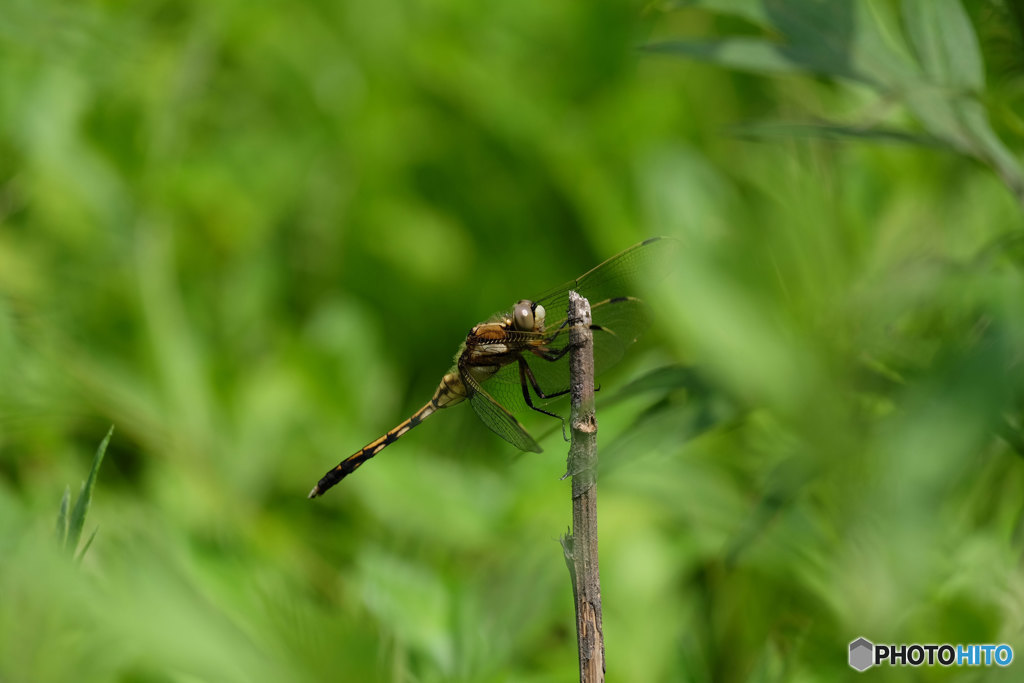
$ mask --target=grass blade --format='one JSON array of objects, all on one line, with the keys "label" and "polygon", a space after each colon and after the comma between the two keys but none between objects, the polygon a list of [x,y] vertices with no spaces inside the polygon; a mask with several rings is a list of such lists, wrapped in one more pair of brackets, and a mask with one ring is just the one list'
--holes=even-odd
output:
[{"label": "grass blade", "polygon": [[55,533],[58,545],[62,546],[66,544],[68,531],[68,509],[70,501],[70,487],[66,486],[61,502],[57,519]]},{"label": "grass blade", "polygon": [[69,552],[73,553],[78,544],[91,500],[92,491],[101,464],[114,429],[112,425],[107,434],[97,449],[89,475],[83,486],[72,511],[70,519],[67,540],[65,547],[69,549]]},{"label": "grass blade", "polygon": [[77,555],[76,562],[80,563],[95,538],[98,531],[98,527],[96,527],[90,535],[87,541],[81,550]]}]

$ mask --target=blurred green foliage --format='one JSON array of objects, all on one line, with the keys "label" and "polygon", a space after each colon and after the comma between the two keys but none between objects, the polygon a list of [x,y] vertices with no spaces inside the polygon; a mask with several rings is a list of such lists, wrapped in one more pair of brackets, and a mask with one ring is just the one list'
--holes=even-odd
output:
[{"label": "blurred green foliage", "polygon": [[[1007,642],[1024,654],[1024,436],[1024,279],[1020,171],[1024,94],[1020,12],[1013,3],[902,2],[822,3],[813,0],[583,3],[554,0],[337,3],[2,0],[0,28],[0,681],[567,681],[577,673],[571,590],[557,541],[571,516],[562,440],[549,430],[544,454],[519,456],[462,408],[435,417],[317,502],[304,496],[324,470],[398,422],[427,400],[468,327],[519,298],[546,290],[648,235],[673,234],[685,247],[672,276],[649,296],[658,313],[648,341],[601,385],[601,562],[609,681],[839,680],[858,675],[846,666],[846,643],[861,635],[877,642]],[[117,424],[88,518],[103,528],[80,566],[53,543],[52,522],[65,482],[80,480],[108,423]],[[884,670],[880,680],[1013,679],[1016,665],[1002,671]]]}]

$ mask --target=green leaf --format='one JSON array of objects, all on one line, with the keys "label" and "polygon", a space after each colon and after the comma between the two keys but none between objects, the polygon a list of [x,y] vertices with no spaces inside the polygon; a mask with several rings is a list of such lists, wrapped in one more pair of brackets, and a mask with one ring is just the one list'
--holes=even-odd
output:
[{"label": "green leaf", "polygon": [[80,492],[71,514],[67,539],[65,546],[69,552],[73,553],[78,544],[91,500],[92,492],[98,472],[114,429],[113,424],[97,449],[89,475]]},{"label": "green leaf", "polygon": [[1019,200],[1024,202],[1024,170],[1016,157],[995,133],[990,124],[987,112],[979,101],[971,101],[961,104],[960,119],[974,146],[975,156],[992,167]]},{"label": "green leaf", "polygon": [[70,488],[66,486],[61,502],[58,514],[55,531],[58,544],[62,546],[66,545],[68,530],[68,509],[70,501]]},{"label": "green leaf", "polygon": [[1017,159],[992,129],[987,112],[978,97],[985,88],[984,65],[975,31],[959,0],[904,0],[904,22],[922,69],[932,87],[916,88],[907,94],[907,103],[932,134],[944,138],[960,151],[992,167],[1018,199],[1024,200],[1024,170]]},{"label": "green leaf", "polygon": [[821,464],[808,457],[793,456],[777,465],[768,475],[761,495],[741,527],[732,539],[726,552],[726,566],[735,566],[741,556],[745,552],[761,538],[774,519],[783,511],[794,504],[806,487],[814,481],[821,473]]},{"label": "green leaf", "polygon": [[646,51],[679,55],[735,69],[765,74],[812,74],[867,83],[885,97],[899,97],[920,121],[927,135],[859,130],[842,124],[812,125],[792,132],[828,137],[865,138],[938,146],[938,141],[993,168],[1018,199],[1024,203],[1024,168],[991,127],[986,109],[978,99],[985,87],[984,66],[977,35],[959,0],[907,0],[902,3],[902,27],[891,3],[875,0],[852,3],[827,3],[814,0],[766,0],[747,9],[733,0],[706,0],[689,4],[716,12],[741,16],[778,35],[778,40],[746,37],[668,41],[647,46]]},{"label": "green leaf", "polygon": [[913,145],[923,147],[948,149],[951,147],[946,141],[930,135],[918,134],[892,128],[869,128],[828,122],[812,123],[797,123],[767,122],[750,124],[734,127],[733,132],[738,136],[764,140],[776,138],[791,139],[797,137],[837,140],[856,140],[880,143]]},{"label": "green leaf", "polygon": [[780,0],[749,4],[757,9],[740,10],[740,3],[723,0],[707,0],[695,4],[712,11],[741,16],[764,27],[778,36],[777,40],[745,37],[727,38],[711,41],[691,40],[669,41],[648,46],[647,51],[676,54],[736,69],[769,74],[808,73],[863,82],[885,91],[914,80],[916,67],[896,26],[896,20],[885,3],[867,0],[856,3],[824,3],[813,0]]},{"label": "green leaf", "polygon": [[731,15],[742,18],[755,24],[765,26],[770,23],[763,3],[753,3],[748,0],[677,0],[664,7],[671,10],[692,7],[700,7],[721,14]]},{"label": "green leaf", "polygon": [[642,396],[647,398],[649,405],[639,413],[633,423],[616,438],[602,448],[600,472],[606,474],[628,463],[629,459],[638,454],[656,452],[661,448],[688,442],[715,428],[734,420],[743,413],[743,408],[704,377],[697,368],[679,365],[670,365],[655,369],[631,382],[620,390],[606,397],[599,397],[599,410],[622,400]]},{"label": "green leaf", "polygon": [[606,398],[602,395],[600,402],[601,407],[606,407],[635,396],[647,393],[653,393],[659,400],[669,393],[679,390],[685,390],[691,395],[706,397],[710,396],[712,391],[711,386],[700,374],[695,368],[676,364],[672,364],[656,368],[634,379]]},{"label": "green leaf", "polygon": [[674,54],[718,65],[727,68],[766,74],[826,74],[853,78],[854,74],[845,69],[834,70],[824,63],[817,63],[793,47],[786,48],[780,44],[760,39],[744,38],[731,38],[720,40],[683,40],[655,43],[641,48],[648,52]]},{"label": "green leaf", "polygon": [[968,17],[958,0],[903,0],[904,23],[925,74],[932,83],[961,91],[980,92],[984,86],[984,68],[977,37]]}]

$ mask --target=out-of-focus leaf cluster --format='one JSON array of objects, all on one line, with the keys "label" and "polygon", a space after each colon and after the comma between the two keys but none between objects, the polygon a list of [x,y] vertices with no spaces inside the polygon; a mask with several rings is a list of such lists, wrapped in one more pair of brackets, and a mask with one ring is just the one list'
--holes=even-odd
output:
[{"label": "out-of-focus leaf cluster", "polygon": [[[460,407],[439,413],[317,502],[304,494],[325,470],[426,402],[468,327],[520,298],[537,295],[649,235],[670,234],[682,243],[672,274],[646,292],[654,324],[623,365],[599,380],[601,570],[609,680],[835,680],[856,674],[846,664],[847,642],[1020,642],[1024,412],[1019,110],[1022,78],[1007,47],[1019,39],[1001,3],[883,2],[471,3],[204,3],[158,0],[126,4],[7,0],[0,23],[0,674],[0,681],[569,680],[577,671],[571,590],[557,541],[571,515],[563,443],[551,419],[529,422],[547,452],[519,456]],[[88,518],[103,528],[79,565],[52,544],[52,506],[65,482],[79,480],[108,423],[117,424]],[[916,669],[923,681],[947,677],[946,670]]]}]

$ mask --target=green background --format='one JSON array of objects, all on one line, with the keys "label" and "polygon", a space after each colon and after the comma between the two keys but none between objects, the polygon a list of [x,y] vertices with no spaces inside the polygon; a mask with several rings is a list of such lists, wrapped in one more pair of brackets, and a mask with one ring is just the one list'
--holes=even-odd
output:
[{"label": "green background", "polygon": [[[1024,461],[1024,260],[1019,153],[1024,132],[1024,62],[1015,4],[936,2],[573,2],[568,0],[323,2],[141,0],[133,3],[0,0],[0,681],[569,681],[577,671],[572,595],[558,540],[571,519],[564,443],[545,421],[528,421],[546,453],[522,455],[489,432],[464,405],[439,414],[318,501],[304,496],[326,469],[394,425],[428,400],[468,327],[519,298],[538,294],[650,235],[673,235],[682,245],[672,274],[645,292],[657,311],[651,331],[626,362],[601,380],[599,526],[609,681],[817,681],[872,676],[883,680],[1016,679],[1015,670],[885,669],[857,675],[845,663],[848,642],[1009,643],[1024,657]],[[75,492],[108,425],[116,425],[84,531],[99,531],[80,565],[58,549],[52,530],[65,484]]]}]

